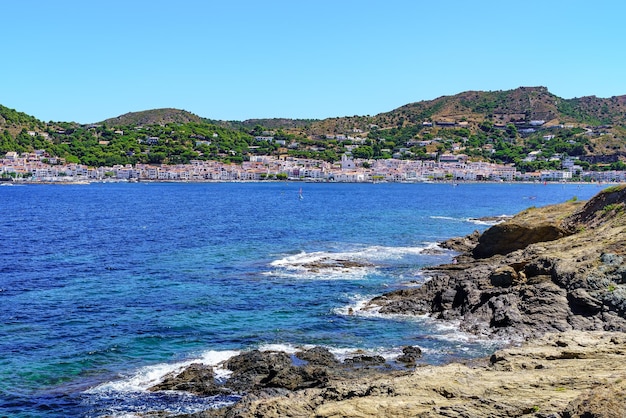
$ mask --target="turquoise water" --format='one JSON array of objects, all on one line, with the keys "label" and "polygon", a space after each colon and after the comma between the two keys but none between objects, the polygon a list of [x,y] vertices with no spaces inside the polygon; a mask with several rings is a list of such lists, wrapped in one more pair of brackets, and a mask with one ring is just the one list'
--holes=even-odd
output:
[{"label": "turquoise water", "polygon": [[[483,355],[495,346],[459,333],[449,324],[441,324],[426,318],[386,317],[358,310],[366,299],[403,286],[418,285],[425,280],[420,268],[449,261],[453,254],[445,251],[431,256],[422,251],[447,237],[464,235],[489,226],[472,218],[515,213],[526,208],[565,201],[573,197],[586,200],[601,189],[595,185],[487,184],[322,184],[307,183],[121,184],[0,186],[0,336],[0,417],[115,416],[155,410],[190,412],[237,400],[233,398],[204,398],[174,394],[150,394],[144,390],[168,372],[197,359],[213,365],[239,351],[253,348],[294,350],[301,346],[325,345],[341,358],[360,348],[392,359],[406,345],[418,345],[424,349],[424,362],[437,363]],[[364,267],[307,269],[305,263],[349,260],[363,263]],[[297,198],[301,186],[304,199]]]}]

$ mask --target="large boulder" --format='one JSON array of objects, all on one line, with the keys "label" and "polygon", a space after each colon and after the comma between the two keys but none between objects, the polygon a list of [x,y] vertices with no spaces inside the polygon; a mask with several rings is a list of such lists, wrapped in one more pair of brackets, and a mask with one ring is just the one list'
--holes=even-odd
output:
[{"label": "large boulder", "polygon": [[208,396],[228,393],[229,391],[216,383],[213,368],[199,363],[194,363],[189,366],[180,373],[171,373],[165,376],[162,382],[147,389],[152,392],[165,390],[184,391],[202,396]]},{"label": "large boulder", "polygon": [[280,370],[290,367],[292,365],[292,361],[289,355],[283,352],[271,352],[273,351],[262,352],[258,350],[252,350],[230,358],[226,363],[226,368],[232,372],[227,384],[236,391],[243,392],[266,385],[272,376],[276,376]]},{"label": "large boulder", "polygon": [[523,223],[513,220],[489,227],[480,237],[478,243],[472,253],[475,258],[487,258],[497,254],[503,255],[508,254],[516,250],[523,249],[532,244],[541,242],[552,241],[568,235],[568,231],[559,225],[551,223],[541,223],[537,224],[527,223]]},{"label": "large boulder", "polygon": [[321,347],[313,347],[313,348],[297,352],[295,355],[298,359],[308,362],[306,363],[312,365],[325,366],[334,366],[340,363],[336,358],[327,348]]},{"label": "large boulder", "polygon": [[[292,390],[323,386],[328,380],[328,371],[324,368],[310,364],[302,366],[295,366],[290,355],[282,352],[252,350],[231,358],[226,363],[226,367],[233,372],[226,385],[239,393],[262,388],[281,388]],[[332,363],[330,358],[326,357],[322,360],[324,348],[317,351],[308,350],[308,354],[302,354],[305,358],[322,363]]]}]

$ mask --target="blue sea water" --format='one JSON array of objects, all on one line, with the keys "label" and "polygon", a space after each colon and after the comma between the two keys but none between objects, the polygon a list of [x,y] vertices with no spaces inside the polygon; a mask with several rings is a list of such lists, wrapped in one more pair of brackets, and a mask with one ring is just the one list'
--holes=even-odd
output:
[{"label": "blue sea water", "polygon": [[[165,374],[197,360],[214,365],[240,351],[254,348],[291,350],[320,344],[342,357],[361,349],[393,359],[405,345],[419,345],[425,351],[423,362],[432,364],[484,355],[494,348],[494,343],[476,340],[457,331],[453,324],[443,324],[427,318],[387,317],[359,309],[367,299],[404,286],[415,286],[426,280],[420,268],[450,261],[453,253],[423,251],[439,241],[489,227],[473,218],[517,213],[527,207],[562,202],[572,198],[587,199],[602,190],[596,185],[539,184],[369,184],[261,183],[115,183],[82,185],[30,185],[0,188],[0,417],[129,416],[156,410],[191,412],[236,401],[236,397],[204,398],[183,394],[146,392]],[[346,259],[363,263],[363,267],[306,268],[307,262],[323,263]],[[301,187],[304,199],[297,198]]]}]

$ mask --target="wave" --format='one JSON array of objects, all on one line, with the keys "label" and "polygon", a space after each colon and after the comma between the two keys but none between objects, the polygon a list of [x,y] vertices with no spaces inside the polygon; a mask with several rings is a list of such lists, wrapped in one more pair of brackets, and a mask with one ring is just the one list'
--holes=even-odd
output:
[{"label": "wave", "polygon": [[302,252],[295,254],[290,254],[269,263],[271,270],[264,273],[265,275],[297,278],[304,279],[320,279],[327,280],[348,279],[352,280],[364,278],[386,264],[396,262],[406,257],[412,257],[426,255],[435,251],[447,251],[438,247],[436,243],[427,243],[423,246],[413,247],[369,246],[341,252],[324,251],[312,252]]},{"label": "wave", "polygon": [[[460,359],[473,358],[487,355],[495,349],[506,344],[510,341],[487,339],[482,339],[470,334],[460,331],[458,322],[445,323],[433,319],[426,315],[417,317],[384,315],[377,313],[365,313],[360,316],[378,317],[388,319],[416,321],[428,325],[430,329],[428,333],[415,336],[415,343],[410,345],[419,347],[424,357],[423,364],[441,364],[446,363],[456,358]],[[407,346],[353,347],[339,347],[319,345],[329,350],[339,362],[343,362],[347,359],[357,356],[382,356],[386,362],[393,366],[398,357],[403,355],[403,349]],[[259,351],[281,351],[293,356],[299,351],[313,348],[316,345],[296,345],[285,343],[281,344],[264,344],[259,347]],[[399,367],[404,367],[403,363],[395,365]]]},{"label": "wave", "polygon": [[227,379],[231,372],[223,367],[224,362],[241,352],[231,350],[217,351],[212,350],[204,352],[199,358],[175,363],[162,363],[143,367],[128,375],[116,380],[103,383],[84,391],[84,403],[99,412],[96,416],[137,417],[136,413],[144,414],[149,411],[165,411],[170,413],[185,414],[200,412],[209,408],[217,408],[231,405],[239,400],[240,396],[227,396],[223,395],[207,397],[201,397],[184,392],[167,391],[163,392],[149,392],[148,388],[162,382],[165,377],[173,373],[182,372],[185,368],[194,363],[202,363],[206,365],[213,366],[216,380],[221,381]]},{"label": "wave", "polygon": [[[342,362],[347,359],[359,355],[379,355],[383,357],[388,361],[393,360],[402,354],[401,348],[393,348],[383,347],[371,348],[349,347],[337,347],[321,345],[316,345],[327,349],[333,354],[338,361]],[[284,344],[264,344],[259,347],[259,351],[281,351],[294,356],[299,351],[315,348],[317,346],[310,344],[298,345]]]},{"label": "wave", "polygon": [[469,223],[477,225],[492,226],[511,218],[511,216],[502,214],[498,216],[477,218],[465,217],[459,217],[437,216],[430,216],[431,219],[436,219],[456,222],[463,223]]},{"label": "wave", "polygon": [[168,374],[182,372],[185,368],[194,363],[202,363],[206,365],[213,366],[215,375],[218,380],[225,379],[230,375],[229,371],[221,366],[227,359],[240,353],[232,350],[216,351],[211,350],[204,353],[198,358],[182,362],[172,363],[162,363],[143,367],[129,375],[117,380],[103,383],[87,390],[86,393],[121,392],[140,392],[145,391],[150,387],[162,382],[163,378]]},{"label": "wave", "polygon": [[389,314],[380,312],[382,306],[369,304],[376,295],[365,295],[355,294],[350,297],[351,301],[347,305],[333,309],[333,313],[344,316],[355,316],[365,318],[369,318],[402,321],[408,321],[415,322],[420,324],[420,329],[424,330],[430,339],[444,341],[452,343],[473,344],[479,344],[483,346],[498,346],[511,342],[508,340],[500,340],[479,336],[465,332],[460,329],[460,321],[448,320],[444,321],[435,319],[428,314]]},{"label": "wave", "polygon": [[483,225],[492,226],[503,222],[511,218],[511,216],[509,215],[503,215],[505,214],[497,216],[480,218],[470,218],[469,217],[468,222],[478,225]]},{"label": "wave", "polygon": [[[171,391],[148,392],[149,387],[160,382],[166,375],[180,371],[191,364],[197,362],[213,366],[217,372],[226,360],[240,353],[239,351],[207,351],[197,359],[171,364],[160,364],[144,367],[124,378],[111,382],[104,383],[85,392],[83,398],[83,405],[90,408],[90,416],[132,417],[143,416],[147,413],[159,411],[174,414],[191,414],[212,408],[218,408],[232,405],[242,398],[238,395],[202,397],[183,392]],[[456,356],[461,352],[474,355],[483,354],[484,346],[467,346],[469,338],[463,338],[463,334],[454,329],[452,324],[441,325],[440,331],[449,330],[450,332],[432,333],[425,336],[422,341],[444,341],[443,345],[417,343],[424,355],[430,357],[428,363],[445,362],[445,359]],[[337,347],[320,345],[326,348],[341,362],[356,356],[382,356],[388,364],[393,365],[397,358],[402,355],[404,346],[356,347]],[[315,347],[315,345],[282,343],[280,344],[262,344],[257,348],[261,351],[281,351],[293,355],[299,351]],[[368,298],[355,296],[355,306],[360,308],[366,305]],[[389,317],[374,311],[363,313],[367,315]],[[429,320],[426,315],[412,320]],[[217,374],[224,379],[228,377],[228,373]],[[456,346],[447,342],[452,340],[454,335]],[[404,367],[402,363],[395,367]]]}]

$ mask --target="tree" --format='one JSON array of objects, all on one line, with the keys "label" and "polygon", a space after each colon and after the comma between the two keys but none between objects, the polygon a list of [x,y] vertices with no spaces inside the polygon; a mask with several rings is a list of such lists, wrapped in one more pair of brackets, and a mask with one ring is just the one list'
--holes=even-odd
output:
[{"label": "tree", "polygon": [[516,126],[513,124],[507,124],[506,128],[506,132],[508,136],[513,138],[516,137],[517,137],[518,133]]},{"label": "tree", "polygon": [[354,158],[371,159],[374,155],[374,151],[371,146],[370,146],[364,145],[366,146],[361,146],[352,150],[352,154]]}]

